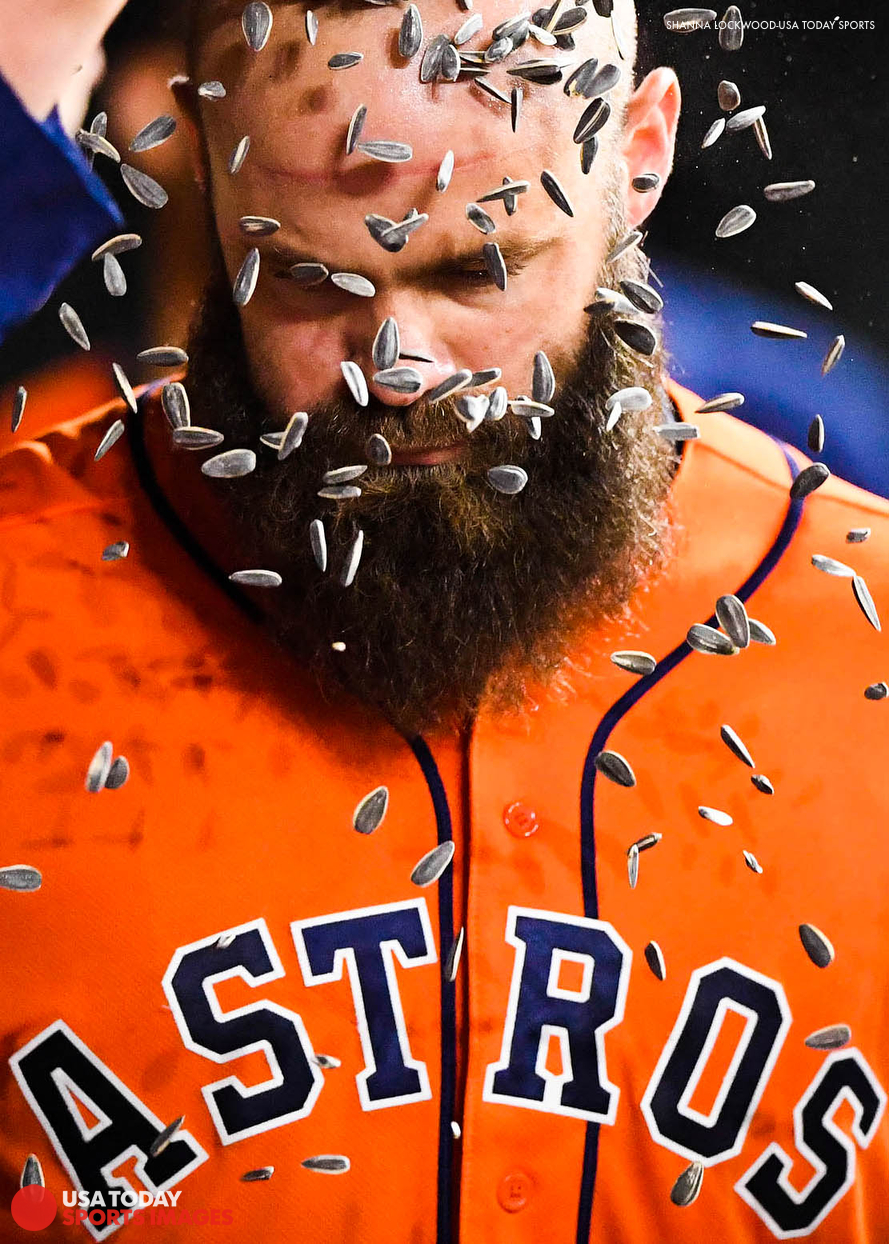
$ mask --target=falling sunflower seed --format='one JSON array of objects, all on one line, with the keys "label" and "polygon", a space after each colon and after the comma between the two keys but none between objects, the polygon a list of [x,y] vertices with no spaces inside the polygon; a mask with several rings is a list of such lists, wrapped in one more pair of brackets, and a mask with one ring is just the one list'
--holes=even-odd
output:
[{"label": "falling sunflower seed", "polygon": [[718,39],[720,47],[725,51],[736,51],[740,49],[743,43],[744,31],[744,26],[741,12],[737,6],[731,4],[726,11],[720,24]]},{"label": "falling sunflower seed", "polygon": [[229,159],[228,167],[230,175],[236,175],[242,167],[250,146],[250,137],[245,135],[241,139],[233,150]]},{"label": "falling sunflower seed", "polygon": [[451,839],[439,844],[421,858],[412,871],[410,878],[411,882],[419,887],[424,887],[434,884],[443,874],[453,859],[455,848],[455,844]]},{"label": "falling sunflower seed", "polygon": [[410,235],[427,222],[429,217],[427,213],[419,214],[407,217],[403,221],[394,223],[380,233],[378,240],[383,247],[388,250],[397,251],[401,249],[407,241]]},{"label": "falling sunflower seed", "polygon": [[755,335],[773,339],[807,339],[807,333],[801,330],[768,322],[756,321],[750,326]]},{"label": "falling sunflower seed", "polygon": [[648,390],[640,386],[636,386],[615,391],[606,401],[605,406],[607,411],[613,404],[620,404],[624,411],[642,411],[648,409],[652,404],[652,396]]},{"label": "falling sunflower seed", "polygon": [[189,450],[197,451],[217,446],[223,443],[224,437],[222,433],[216,430],[188,425],[176,428],[172,432],[172,441],[177,447]]},{"label": "falling sunflower seed", "polygon": [[865,689],[864,694],[865,698],[871,701],[880,701],[889,697],[889,683],[885,682],[879,682],[870,685]]},{"label": "falling sunflower seed", "polygon": [[774,646],[777,642],[775,635],[766,625],[756,619],[750,618],[749,620],[751,641],[765,645]]},{"label": "falling sunflower seed", "polygon": [[142,152],[153,149],[168,141],[175,131],[177,127],[176,119],[168,114],[161,114],[142,128],[130,143],[129,149],[134,152]]},{"label": "falling sunflower seed", "polygon": [[366,380],[363,373],[358,365],[352,361],[347,360],[340,363],[341,370],[354,400],[363,407],[368,405],[368,392]]},{"label": "falling sunflower seed", "polygon": [[510,94],[511,122],[511,126],[513,133],[517,133],[520,118],[524,94],[522,88],[517,86],[512,86]]},{"label": "falling sunflower seed", "polygon": [[226,451],[202,462],[201,471],[207,477],[229,479],[242,477],[252,472],[256,465],[256,455],[254,451],[247,449],[239,448]]},{"label": "falling sunflower seed", "polygon": [[660,184],[660,176],[656,173],[651,172],[639,175],[633,178],[631,183],[634,190],[640,193],[647,193],[656,189]]},{"label": "falling sunflower seed", "polygon": [[11,419],[11,428],[12,434],[16,432],[21,424],[28,396],[27,390],[24,386],[19,386],[16,391],[14,398]]},{"label": "falling sunflower seed", "polygon": [[255,291],[260,269],[260,251],[254,247],[249,250],[238,272],[233,285],[233,300],[236,306],[243,307],[250,301]]},{"label": "falling sunflower seed", "polygon": [[686,641],[692,649],[701,653],[712,655],[733,655],[738,651],[728,636],[708,625],[696,623],[690,627],[686,637]]},{"label": "falling sunflower seed", "polygon": [[116,255],[136,249],[142,245],[142,239],[140,235],[133,233],[117,235],[108,240],[93,251],[91,258],[94,263],[108,254]]},{"label": "falling sunflower seed", "polygon": [[239,225],[241,232],[248,236],[264,237],[272,235],[279,230],[281,226],[279,221],[269,217],[253,215],[247,215],[240,218]]},{"label": "falling sunflower seed", "polygon": [[701,148],[705,149],[710,147],[717,141],[724,131],[726,127],[726,118],[720,117],[713,122],[708,129],[701,144]]},{"label": "falling sunflower seed", "polygon": [[105,787],[111,766],[113,754],[113,744],[109,741],[105,741],[97,750],[89,764],[85,781],[85,789],[90,793],[99,793]]},{"label": "falling sunflower seed", "polygon": [[272,588],[281,586],[283,581],[281,575],[277,572],[264,569],[247,569],[233,572],[228,576],[231,581],[239,585],[260,588]]},{"label": "falling sunflower seed", "polygon": [[828,310],[833,310],[833,305],[819,290],[806,282],[795,282],[795,288],[798,293],[807,300]]},{"label": "falling sunflower seed", "polygon": [[552,367],[545,351],[538,351],[534,356],[532,387],[532,397],[535,402],[546,403],[550,402],[555,392],[555,379]]},{"label": "falling sunflower seed", "polygon": [[465,212],[467,219],[484,234],[490,234],[496,230],[496,225],[491,216],[475,202],[466,204]]},{"label": "falling sunflower seed", "polygon": [[349,587],[353,582],[359,566],[362,554],[364,541],[364,532],[360,528],[355,535],[350,546],[341,570],[339,582],[342,587]]},{"label": "falling sunflower seed", "polygon": [[690,33],[707,27],[717,19],[717,13],[713,10],[702,8],[680,8],[666,13],[663,20],[666,29],[674,33]]},{"label": "falling sunflower seed", "polygon": [[488,272],[498,289],[505,292],[507,283],[507,269],[499,245],[495,243],[484,243],[482,250],[483,259]]},{"label": "falling sunflower seed", "polygon": [[322,1054],[315,1054],[312,1061],[318,1066],[323,1069],[335,1069],[341,1067],[341,1060],[333,1056]]},{"label": "falling sunflower seed", "polygon": [[117,149],[105,136],[81,129],[76,132],[75,138],[78,144],[93,155],[102,155],[110,159],[116,164],[120,164],[120,155]]},{"label": "falling sunflower seed", "polygon": [[110,253],[103,256],[103,277],[106,289],[113,297],[123,297],[127,291],[127,283],[125,273],[116,256]]},{"label": "falling sunflower seed", "polygon": [[635,889],[638,881],[639,863],[639,848],[634,842],[629,849],[627,858],[628,880],[631,889]]},{"label": "falling sunflower seed", "polygon": [[486,417],[489,406],[489,398],[484,395],[464,395],[457,400],[456,413],[465,422],[467,435],[474,431]]},{"label": "falling sunflower seed", "polygon": [[400,336],[397,321],[391,316],[385,319],[378,330],[372,346],[372,357],[374,365],[380,369],[389,369],[393,367],[398,358],[400,347]]},{"label": "falling sunflower seed", "polygon": [[814,463],[799,472],[789,491],[790,498],[795,501],[803,499],[822,486],[831,475],[829,468],[824,463]]},{"label": "falling sunflower seed", "polygon": [[761,865],[754,854],[746,850],[742,851],[745,863],[750,870],[757,874],[762,874],[763,870]]},{"label": "falling sunflower seed", "polygon": [[296,449],[300,446],[307,428],[309,420],[307,412],[295,412],[290,418],[281,436],[277,449],[278,460],[283,461]]},{"label": "falling sunflower seed", "polygon": [[815,926],[807,923],[799,924],[798,932],[803,947],[811,961],[819,968],[825,968],[833,962],[835,955],[834,947],[824,933]]},{"label": "falling sunflower seed", "polygon": [[356,273],[344,272],[335,272],[330,275],[331,282],[345,291],[360,297],[373,297],[376,292],[374,285],[366,278]]},{"label": "falling sunflower seed", "polygon": [[774,787],[770,780],[764,774],[752,774],[751,781],[754,786],[759,792],[770,795],[774,795]]},{"label": "falling sunflower seed", "polygon": [[643,953],[647,964],[654,976],[660,981],[665,980],[666,974],[666,965],[662,951],[658,943],[652,940],[646,946]]},{"label": "falling sunflower seed", "polygon": [[809,449],[815,453],[820,454],[824,448],[825,438],[825,428],[823,419],[820,415],[816,415],[810,423],[807,433],[807,444]]},{"label": "falling sunflower seed", "polygon": [[350,1158],[340,1155],[317,1155],[302,1160],[301,1166],[308,1170],[324,1173],[337,1174],[347,1172],[350,1168]]},{"label": "falling sunflower seed", "polygon": [[866,619],[876,631],[881,632],[881,623],[873,599],[865,581],[862,576],[855,574],[852,580],[852,585],[854,597]]},{"label": "falling sunflower seed", "polygon": [[732,112],[738,107],[741,101],[740,91],[735,83],[729,80],[723,80],[718,84],[717,91],[717,98],[719,106],[724,112]]},{"label": "falling sunflower seed", "polygon": [[108,428],[95,452],[94,461],[99,462],[120,438],[124,434],[125,426],[122,420],[118,419]]},{"label": "falling sunflower seed", "polygon": [[199,97],[209,100],[219,100],[225,98],[227,93],[223,84],[217,80],[211,80],[200,84],[197,89],[197,93]]},{"label": "falling sunflower seed", "polygon": [[[614,330],[618,337],[630,348],[638,353],[647,356],[653,354],[657,344],[656,334],[646,325],[632,321],[623,321],[619,320],[614,322]],[[678,425],[687,427],[693,425]]]},{"label": "falling sunflower seed", "polygon": [[819,554],[814,554],[811,558],[811,564],[816,568],[827,574],[838,577],[847,578],[854,578],[855,572],[852,568],[837,560],[827,556]]},{"label": "falling sunflower seed", "polygon": [[756,212],[747,205],[740,205],[728,211],[716,228],[716,237],[722,239],[728,238],[743,232],[752,226],[756,219]]},{"label": "falling sunflower seed", "polygon": [[155,1138],[150,1144],[148,1153],[150,1158],[156,1158],[166,1149],[183,1123],[185,1116],[183,1115],[178,1117],[165,1127]]},{"label": "falling sunflower seed", "polygon": [[594,136],[605,125],[611,114],[611,105],[602,98],[594,98],[581,115],[575,127],[573,134],[573,141],[579,144]]},{"label": "falling sunflower seed", "polygon": [[802,180],[798,181],[775,183],[766,186],[763,192],[766,199],[773,202],[784,202],[793,200],[811,193],[815,187],[815,182],[811,180]]},{"label": "falling sunflower seed", "polygon": [[847,543],[863,543],[869,539],[871,532],[871,528],[854,528],[847,532],[846,539]]},{"label": "falling sunflower seed", "polygon": [[243,11],[241,19],[243,34],[248,45],[253,51],[258,52],[264,48],[268,40],[273,22],[273,14],[267,3],[253,2],[247,5]]},{"label": "falling sunflower seed", "polygon": [[658,292],[651,286],[643,282],[630,279],[620,281],[620,289],[636,309],[648,314],[656,314],[663,309],[664,301]]},{"label": "falling sunflower seed", "polygon": [[322,572],[326,571],[327,563],[327,551],[326,536],[323,521],[319,519],[313,519],[309,528],[311,550],[317,566]]},{"label": "falling sunflower seed", "polygon": [[162,406],[169,425],[173,431],[190,426],[190,405],[186,390],[181,382],[171,382],[163,386],[161,397]]},{"label": "falling sunflower seed", "polygon": [[506,388],[502,386],[499,386],[491,393],[484,419],[490,422],[496,422],[503,418],[506,413],[508,402],[508,396]]},{"label": "falling sunflower seed", "polygon": [[305,17],[305,26],[307,38],[310,45],[314,46],[316,43],[319,27],[317,16],[312,10],[307,10]]},{"label": "falling sunflower seed", "polygon": [[392,460],[392,451],[387,440],[380,433],[373,433],[368,439],[365,446],[366,453],[371,463],[378,466],[385,466],[390,464]]},{"label": "falling sunflower seed", "polygon": [[75,310],[68,303],[62,302],[59,307],[59,317],[63,327],[74,342],[84,350],[88,352],[91,348],[90,341],[82,322]]},{"label": "falling sunflower seed", "polygon": [[436,190],[439,192],[444,192],[450,183],[453,173],[455,160],[453,150],[448,149],[439,166],[436,176]]},{"label": "falling sunflower seed", "polygon": [[433,388],[426,395],[426,403],[433,404],[455,393],[468,386],[472,380],[473,373],[467,369],[460,369]]},{"label": "falling sunflower seed", "polygon": [[330,57],[327,63],[328,67],[333,70],[343,70],[355,66],[363,60],[363,54],[356,52],[337,53]]},{"label": "falling sunflower seed", "polygon": [[771,143],[765,121],[763,117],[758,117],[753,124],[753,133],[759,147],[765,158],[769,160],[773,158]]},{"label": "falling sunflower seed", "polygon": [[318,491],[316,495],[322,498],[336,501],[340,501],[356,499],[361,496],[361,488],[355,485],[347,484],[342,485],[329,485],[322,488]]},{"label": "falling sunflower seed", "polygon": [[735,756],[750,768],[756,768],[751,754],[741,738],[733,728],[725,724],[720,727],[720,736],[722,740]]},{"label": "falling sunflower seed", "polygon": [[419,392],[423,382],[422,375],[413,367],[390,367],[376,372],[373,377],[373,383],[401,394],[411,394]]},{"label": "falling sunflower seed", "polygon": [[315,262],[301,262],[292,266],[289,270],[291,278],[299,285],[305,288],[323,283],[330,275],[329,271],[325,265]]},{"label": "falling sunflower seed", "polygon": [[499,200],[505,200],[509,197],[528,192],[530,183],[528,181],[505,178],[501,186],[478,197],[477,201],[481,203]]},{"label": "falling sunflower seed", "polygon": [[588,88],[590,83],[595,79],[598,67],[598,59],[590,58],[579,65],[572,71],[564,82],[563,91],[566,96],[581,96],[590,98],[599,92],[589,92]]},{"label": "falling sunflower seed", "polygon": [[257,1182],[270,1180],[275,1170],[274,1166],[268,1166],[260,1168],[256,1168],[248,1171],[241,1175],[241,1181],[246,1182]]},{"label": "falling sunflower seed", "polygon": [[400,163],[410,161],[413,155],[413,149],[409,144],[386,140],[358,142],[356,149],[378,161],[389,163]]},{"label": "falling sunflower seed", "polygon": [[45,1180],[41,1164],[38,1158],[33,1154],[29,1154],[24,1165],[20,1178],[19,1184],[20,1188],[32,1186],[45,1187]]},{"label": "falling sunflower seed", "polygon": [[726,119],[726,128],[727,132],[737,133],[754,125],[756,121],[763,117],[765,110],[765,106],[759,105],[735,113]]},{"label": "falling sunflower seed", "polygon": [[841,358],[845,348],[845,339],[843,335],[838,335],[831,344],[821,364],[821,373],[823,377],[831,372]]},{"label": "falling sunflower seed", "polygon": [[810,1048],[823,1051],[830,1051],[842,1048],[850,1043],[852,1037],[851,1028],[844,1024],[830,1026],[814,1031],[805,1038],[804,1044]]},{"label": "falling sunflower seed", "polygon": [[667,424],[658,425],[654,428],[654,432],[666,440],[672,443],[682,442],[688,440],[698,439],[700,435],[700,427],[696,425],[677,421],[673,421]]},{"label": "falling sunflower seed", "polygon": [[120,168],[122,178],[127,188],[133,197],[144,206],[154,209],[161,209],[168,201],[168,195],[164,188],[154,179],[147,174],[125,163],[121,163]]},{"label": "falling sunflower seed", "polygon": [[583,174],[588,174],[598,152],[599,142],[597,137],[593,136],[582,144],[580,150],[580,156],[581,170]]},{"label": "falling sunflower seed", "polygon": [[[437,35],[428,45],[422,59],[419,76],[421,83],[428,83],[434,81],[439,75],[441,69],[444,50],[449,41],[445,35]],[[422,26],[420,26],[420,40],[422,40]],[[417,18],[419,22],[419,13]]]},{"label": "falling sunflower seed", "polygon": [[[502,373],[500,368],[492,367],[472,373],[470,387],[476,387],[495,382],[500,379]],[[400,357],[408,357],[402,353]]]},{"label": "falling sunflower seed", "polygon": [[613,751],[602,751],[596,756],[594,761],[597,771],[614,783],[626,788],[635,787],[637,780],[633,770],[628,761],[620,753]]},{"label": "falling sunflower seed", "polygon": [[375,832],[381,824],[386,814],[389,800],[389,791],[385,785],[381,785],[370,792],[361,799],[354,810],[352,820],[353,828],[362,835],[369,835]]},{"label": "falling sunflower seed", "polygon": [[489,469],[486,474],[488,481],[496,491],[509,495],[514,495],[522,491],[528,482],[528,475],[521,467],[513,465],[499,465]]},{"label": "falling sunflower seed", "polygon": [[455,981],[463,949],[465,937],[465,929],[461,927],[449,951],[443,967],[443,973],[445,980],[451,983]]},{"label": "falling sunflower seed", "polygon": [[640,651],[627,650],[612,653],[610,657],[612,663],[629,673],[639,676],[647,676],[654,672],[657,663],[654,657],[647,653]]},{"label": "falling sunflower seed", "polygon": [[641,241],[643,234],[638,230],[632,230],[626,235],[615,246],[606,257],[605,262],[607,264],[613,263],[619,257],[631,248],[637,245]]},{"label": "falling sunflower seed", "polygon": [[540,181],[546,193],[558,208],[570,217],[574,216],[573,208],[564,190],[555,176],[548,170],[544,169],[540,175]]},{"label": "falling sunflower seed", "polygon": [[137,356],[137,361],[153,366],[166,367],[185,365],[189,362],[189,357],[185,350],[172,346],[162,346],[147,349],[140,352]]},{"label": "falling sunflower seed", "polygon": [[20,892],[33,892],[40,888],[42,881],[42,875],[36,868],[22,865],[14,865],[0,868],[0,890]]},{"label": "falling sunflower seed", "polygon": [[125,559],[128,555],[130,546],[127,541],[117,541],[105,547],[102,552],[101,556],[101,560],[107,562]]},{"label": "falling sunflower seed", "polygon": [[743,394],[730,392],[721,394],[705,403],[696,410],[696,414],[719,412],[725,412],[736,408],[744,404],[745,399]]},{"label": "falling sunflower seed", "polygon": [[323,476],[323,484],[336,485],[350,482],[358,478],[366,472],[367,468],[366,464],[355,464],[332,469],[325,472]]},{"label": "falling sunflower seed", "polygon": [[546,403],[535,401],[524,396],[520,396],[510,401],[509,406],[512,412],[522,418],[541,417],[552,417],[555,412],[553,407]]},{"label": "falling sunflower seed", "polygon": [[129,408],[133,413],[137,413],[138,407],[137,400],[131,385],[125,373],[119,364],[115,362],[112,365],[112,370],[116,385],[121,396]]},{"label": "falling sunflower seed", "polygon": [[701,1161],[695,1160],[682,1172],[673,1185],[670,1195],[671,1202],[678,1207],[686,1207],[692,1204],[697,1198],[701,1189],[704,1172],[704,1167]]},{"label": "falling sunflower seed", "polygon": [[733,818],[727,813],[721,810],[704,805],[698,807],[698,813],[702,818],[722,827],[730,827],[733,823]]},{"label": "falling sunflower seed", "polygon": [[749,619],[744,604],[736,595],[723,595],[717,600],[715,611],[720,625],[737,648],[744,649],[748,647],[750,642],[750,630]]}]

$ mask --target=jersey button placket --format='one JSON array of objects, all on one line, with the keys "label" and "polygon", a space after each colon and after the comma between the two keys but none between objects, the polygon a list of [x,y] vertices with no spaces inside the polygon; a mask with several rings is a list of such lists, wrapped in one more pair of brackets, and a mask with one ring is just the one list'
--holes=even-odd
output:
[{"label": "jersey button placket", "polygon": [[507,805],[504,809],[503,820],[505,827],[510,834],[517,838],[527,838],[531,836],[537,831],[539,824],[537,815],[533,808],[520,800]]}]

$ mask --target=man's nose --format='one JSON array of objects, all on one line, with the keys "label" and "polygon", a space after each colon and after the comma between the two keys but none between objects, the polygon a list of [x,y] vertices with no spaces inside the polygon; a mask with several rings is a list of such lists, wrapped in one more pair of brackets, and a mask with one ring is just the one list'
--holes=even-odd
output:
[{"label": "man's nose", "polygon": [[379,402],[392,406],[406,406],[415,401],[456,371],[460,365],[454,358],[435,317],[416,299],[378,293],[371,301],[367,312],[356,318],[351,346],[351,358],[360,365],[367,379],[369,392]]}]

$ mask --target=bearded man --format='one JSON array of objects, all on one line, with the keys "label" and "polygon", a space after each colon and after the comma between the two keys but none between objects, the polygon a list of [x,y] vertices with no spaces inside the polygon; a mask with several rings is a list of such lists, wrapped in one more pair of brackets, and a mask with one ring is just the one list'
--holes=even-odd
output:
[{"label": "bearded man", "polygon": [[[888,807],[876,746],[886,688],[877,606],[885,587],[886,506],[672,383],[660,339],[657,289],[638,243],[671,167],[680,100],[675,74],[662,67],[633,84],[634,13],[628,0],[518,14],[497,0],[479,21],[442,0],[422,8],[195,2],[188,79],[178,82],[217,252],[182,371],[118,405],[54,429],[29,429],[2,461],[4,742],[6,889],[3,899],[7,982],[3,1170],[24,1214],[58,1201],[57,1238],[105,1238],[142,1214],[178,1240],[544,1241],[883,1240],[889,1227],[884,1087],[889,1077],[882,914],[889,862],[876,833]],[[146,359],[168,365],[181,354],[164,346]],[[158,191],[126,174],[146,201]]]}]

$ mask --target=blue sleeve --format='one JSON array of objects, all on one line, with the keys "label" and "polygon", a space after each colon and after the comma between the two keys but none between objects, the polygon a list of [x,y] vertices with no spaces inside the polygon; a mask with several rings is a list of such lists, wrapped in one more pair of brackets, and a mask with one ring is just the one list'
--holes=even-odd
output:
[{"label": "blue sleeve", "polygon": [[89,248],[120,227],[123,217],[100,177],[91,171],[84,155],[63,129],[55,110],[43,124],[33,119],[0,74],[0,298],[0,341],[12,327],[44,305],[55,287]]}]

